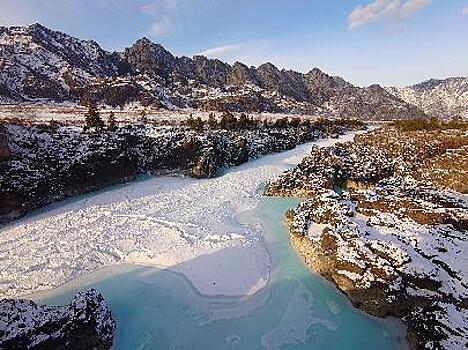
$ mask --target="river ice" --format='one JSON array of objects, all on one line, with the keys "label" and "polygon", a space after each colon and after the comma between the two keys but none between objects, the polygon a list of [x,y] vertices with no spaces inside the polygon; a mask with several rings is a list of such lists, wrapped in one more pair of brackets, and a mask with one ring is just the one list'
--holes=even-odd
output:
[{"label": "river ice", "polygon": [[[112,188],[55,205],[0,229],[0,297],[14,297],[53,288],[79,276],[101,268],[123,264],[135,264],[169,269],[185,275],[199,292],[206,295],[240,295],[253,294],[268,283],[270,262],[268,253],[263,243],[261,228],[250,225],[240,225],[238,218],[239,213],[253,209],[258,204],[265,182],[298,163],[309,151],[311,144],[307,144],[290,151],[265,157],[228,170],[225,174],[215,179],[199,180],[184,178],[155,177]],[[337,140],[319,140],[320,145],[330,145]],[[340,139],[346,141],[353,139],[351,134]]]}]

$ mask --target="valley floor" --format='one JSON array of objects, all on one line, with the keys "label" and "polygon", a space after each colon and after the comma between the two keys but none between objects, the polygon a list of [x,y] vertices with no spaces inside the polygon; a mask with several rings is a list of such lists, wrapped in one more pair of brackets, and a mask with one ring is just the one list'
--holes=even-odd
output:
[{"label": "valley floor", "polygon": [[[311,144],[306,144],[284,153],[268,156],[231,169],[218,178],[202,180],[154,177],[103,191],[97,194],[79,198],[47,209],[4,227],[0,231],[0,259],[2,263],[0,274],[0,297],[14,297],[56,287],[76,277],[104,267],[122,264],[136,264],[170,269],[176,265],[175,271],[184,274],[203,295],[241,295],[254,293],[267,284],[269,273],[269,257],[262,241],[261,231],[240,225],[237,219],[238,214],[255,206],[267,180],[298,163],[309,152]],[[325,145],[333,144],[337,140],[322,140],[314,143]],[[342,139],[350,140],[354,137],[350,133]]]}]

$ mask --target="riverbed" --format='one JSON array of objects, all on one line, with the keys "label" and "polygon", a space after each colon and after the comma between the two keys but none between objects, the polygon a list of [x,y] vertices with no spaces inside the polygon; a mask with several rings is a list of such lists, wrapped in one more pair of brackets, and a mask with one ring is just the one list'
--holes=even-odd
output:
[{"label": "riverbed", "polygon": [[[297,164],[310,151],[311,143],[287,152],[269,156],[227,170],[219,178],[203,180],[157,177],[151,177],[70,200],[47,208],[0,229],[0,256],[3,260],[0,275],[0,296],[28,296],[42,303],[61,304],[69,302],[75,290],[96,287],[107,299],[118,322],[117,349],[221,349],[228,348],[251,349],[375,349],[398,349],[404,346],[404,334],[399,322],[378,320],[355,310],[335,288],[320,277],[311,273],[291,248],[283,222],[284,211],[297,204],[296,200],[263,198],[262,193],[265,182]],[[332,144],[338,140],[320,140],[314,143],[324,146]],[[349,133],[338,141],[352,140],[353,135]]]},{"label": "riverbed", "polygon": [[102,270],[71,282],[54,291],[33,297],[40,303],[58,305],[68,303],[76,291],[85,288],[96,288],[106,297],[118,322],[118,332],[114,349],[357,349],[402,349],[406,346],[403,327],[398,320],[382,320],[371,317],[353,308],[346,298],[329,283],[319,276],[311,273],[291,247],[282,218],[287,209],[297,204],[297,200],[264,198],[257,209],[242,214],[240,218],[243,225],[262,225],[265,245],[269,253],[271,263],[269,283],[253,295],[233,297],[225,296],[202,296],[183,275],[161,269],[126,266]]}]

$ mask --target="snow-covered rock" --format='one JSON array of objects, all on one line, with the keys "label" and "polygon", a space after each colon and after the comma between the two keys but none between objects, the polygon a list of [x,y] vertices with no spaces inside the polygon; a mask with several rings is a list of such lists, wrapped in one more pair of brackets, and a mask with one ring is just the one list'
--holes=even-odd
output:
[{"label": "snow-covered rock", "polygon": [[389,92],[409,103],[418,107],[428,115],[441,118],[458,118],[456,117],[468,118],[468,77],[454,77],[441,80],[433,79],[412,86],[401,88],[386,88]]},{"label": "snow-covered rock", "polygon": [[183,127],[173,127],[133,124],[118,128],[116,131],[84,132],[78,127],[29,126],[6,124],[4,133],[7,137],[11,155],[6,159],[0,161],[0,222],[6,222],[19,217],[32,210],[72,195],[89,192],[107,185],[125,181],[144,173],[183,175],[198,178],[206,178],[215,177],[223,167],[239,165],[251,159],[272,153],[291,149],[299,144],[312,141],[331,133],[342,133],[355,127],[353,123],[341,125],[337,122],[324,128],[314,125],[280,128],[276,127],[232,130],[212,129],[206,128],[199,132]]},{"label": "snow-covered rock", "polygon": [[110,309],[103,297],[94,289],[83,292],[78,292],[69,305],[61,306],[50,306],[38,305],[30,300],[14,299],[0,299],[0,349],[62,349],[85,350],[91,349],[100,350],[111,349],[116,323],[112,317]]},{"label": "snow-covered rock", "polygon": [[[306,157],[297,167],[269,183],[266,190],[268,195],[299,196],[306,198],[297,208],[289,211],[286,218],[292,243],[303,256],[308,266],[330,280],[341,290],[347,294],[354,305],[373,315],[382,316],[396,316],[402,318],[408,326],[410,343],[415,348],[448,349],[464,349],[468,344],[468,268],[468,197],[462,192],[468,179],[467,157],[464,150],[468,144],[468,135],[465,128],[459,129],[405,132],[394,128],[386,128],[356,137],[354,143],[338,144],[328,148],[313,148],[310,157]],[[456,176],[436,176],[442,172],[456,173]]]}]

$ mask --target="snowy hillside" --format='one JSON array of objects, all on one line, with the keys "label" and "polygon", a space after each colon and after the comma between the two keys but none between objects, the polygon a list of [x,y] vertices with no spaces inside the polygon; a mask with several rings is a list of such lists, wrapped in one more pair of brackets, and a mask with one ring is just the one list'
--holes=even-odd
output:
[{"label": "snowy hillside", "polygon": [[408,103],[415,105],[429,115],[443,118],[468,117],[468,77],[456,77],[443,80],[437,80],[433,79],[409,87],[401,88],[388,88],[387,90]]},{"label": "snowy hillside", "polygon": [[79,40],[63,33],[50,30],[37,24],[27,27],[0,27],[0,103],[31,102],[67,102],[85,104],[91,101],[117,107],[125,106],[131,103],[171,109],[189,107],[204,110],[228,110],[242,112],[304,113],[318,115],[368,119],[390,119],[419,117],[424,116],[421,110],[391,94],[377,84],[364,88],[354,86],[339,77],[328,75],[316,68],[305,74],[289,70],[279,69],[269,62],[256,67],[250,67],[238,62],[233,65],[203,56],[185,57],[176,57],[163,47],[144,38],[122,52],[108,53],[95,42]]}]

